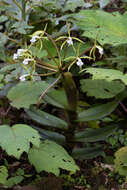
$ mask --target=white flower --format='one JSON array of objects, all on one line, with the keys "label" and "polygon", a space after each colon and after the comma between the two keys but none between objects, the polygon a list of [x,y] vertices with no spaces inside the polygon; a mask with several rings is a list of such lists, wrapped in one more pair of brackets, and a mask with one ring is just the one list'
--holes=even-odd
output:
[{"label": "white flower", "polygon": [[23,55],[21,54],[24,53],[28,50],[24,49],[18,49],[17,52],[17,54],[19,57]]},{"label": "white flower", "polygon": [[27,76],[29,75],[27,74],[23,74],[25,75],[20,76],[20,78],[19,78],[21,82],[25,81]]},{"label": "white flower", "polygon": [[33,59],[27,58],[28,59],[24,59],[23,64],[26,65],[30,62],[34,60]]},{"label": "white flower", "polygon": [[34,43],[38,40],[36,39],[40,39],[40,37],[36,35],[32,37],[30,41],[32,43]]},{"label": "white flower", "polygon": [[17,53],[14,53],[13,58],[13,60],[16,60],[18,57]]},{"label": "white flower", "polygon": [[77,66],[81,67],[84,63],[82,61],[80,58],[77,58],[78,61],[76,62]]},{"label": "white flower", "polygon": [[100,55],[103,55],[104,51],[103,53],[103,48],[100,46],[96,45],[96,47],[99,51]]},{"label": "white flower", "polygon": [[73,41],[71,37],[68,37],[68,38],[67,42],[69,46],[72,45],[73,45]]}]

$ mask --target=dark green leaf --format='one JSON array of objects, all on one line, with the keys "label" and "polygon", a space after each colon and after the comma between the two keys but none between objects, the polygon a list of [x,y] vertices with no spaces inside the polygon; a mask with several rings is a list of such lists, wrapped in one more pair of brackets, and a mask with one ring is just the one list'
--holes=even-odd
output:
[{"label": "dark green leaf", "polygon": [[88,128],[83,131],[84,132],[79,132],[75,134],[75,137],[76,141],[81,142],[95,142],[103,140],[107,139],[106,138],[114,133],[118,127],[114,125],[110,125],[112,126],[101,127],[103,128],[94,129]]},{"label": "dark green leaf", "polygon": [[72,154],[73,158],[82,160],[85,159],[91,159],[101,155],[103,155],[103,150],[102,146],[97,146],[93,147],[83,148],[75,149]]},{"label": "dark green leaf", "polygon": [[30,118],[40,124],[47,126],[49,126],[62,129],[67,129],[67,123],[63,120],[57,117],[43,111],[39,110],[35,109],[37,108],[32,108],[31,110],[25,109],[26,112]]},{"label": "dark green leaf", "polygon": [[94,108],[89,108],[89,109],[84,111],[80,113],[79,113],[78,117],[78,121],[82,121],[82,122],[86,121],[97,120],[102,118],[108,115],[115,110],[119,103],[118,101],[114,101],[112,102],[111,102],[97,106],[93,107]]}]

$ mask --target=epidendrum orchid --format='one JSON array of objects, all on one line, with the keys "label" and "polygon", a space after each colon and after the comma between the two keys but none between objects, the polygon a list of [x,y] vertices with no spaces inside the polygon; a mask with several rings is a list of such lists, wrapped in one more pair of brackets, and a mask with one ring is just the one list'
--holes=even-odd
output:
[{"label": "epidendrum orchid", "polygon": [[30,41],[32,43],[34,43],[39,39],[41,38],[37,35],[34,36],[33,35]]},{"label": "epidendrum orchid", "polygon": [[27,74],[25,74],[19,77],[19,78],[21,82],[24,82],[26,79],[26,77],[30,76]]},{"label": "epidendrum orchid", "polygon": [[34,59],[30,58],[26,58],[25,60],[24,58],[23,64],[25,65],[30,64],[28,63],[34,61]]}]

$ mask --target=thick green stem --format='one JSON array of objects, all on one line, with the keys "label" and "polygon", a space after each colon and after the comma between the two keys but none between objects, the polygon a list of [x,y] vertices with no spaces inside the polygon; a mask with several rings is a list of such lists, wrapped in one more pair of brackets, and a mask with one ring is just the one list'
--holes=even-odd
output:
[{"label": "thick green stem", "polygon": [[22,0],[22,20],[25,21],[26,19],[26,0]]},{"label": "thick green stem", "polygon": [[68,124],[68,128],[65,133],[66,143],[66,147],[65,147],[70,154],[71,154],[75,144],[74,143],[74,138],[75,130],[77,125],[75,121],[77,118],[77,106],[78,96],[78,92],[74,81],[70,72],[67,72],[63,74],[63,84],[66,94],[68,103],[68,107],[65,109],[66,117],[67,115]]}]

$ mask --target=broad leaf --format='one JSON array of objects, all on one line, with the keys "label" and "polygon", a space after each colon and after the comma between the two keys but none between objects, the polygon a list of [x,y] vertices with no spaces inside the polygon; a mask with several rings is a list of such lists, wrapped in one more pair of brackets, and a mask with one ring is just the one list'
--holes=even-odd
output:
[{"label": "broad leaf", "polygon": [[18,124],[11,127],[10,127],[7,125],[1,125],[0,128],[0,146],[9,154],[7,155],[12,155],[19,159],[22,153],[24,152],[28,152],[30,147],[30,142],[37,147],[39,147],[40,141],[40,137],[37,131],[29,126],[27,125],[22,124]]},{"label": "broad leaf", "polygon": [[100,119],[108,115],[115,110],[119,103],[117,102],[119,101],[114,101],[112,102],[111,102],[97,106],[90,108],[89,109],[84,111],[80,113],[79,113],[78,117],[78,121],[82,121],[82,122],[94,120]]},{"label": "broad leaf", "polygon": [[101,80],[103,79],[108,81],[119,80],[120,80],[127,85],[127,74],[123,74],[121,71],[112,69],[108,69],[96,68],[89,68],[85,69],[86,72],[92,74],[92,78],[93,80],[97,79],[101,79]]},{"label": "broad leaf", "polygon": [[83,132],[79,132],[75,134],[75,140],[79,142],[95,142],[99,141],[104,140],[109,136],[111,135],[116,131],[117,127],[118,126],[112,125],[111,126],[101,127],[103,128],[93,129],[89,128],[84,130]]},{"label": "broad leaf", "polygon": [[44,81],[37,81],[32,83],[28,81],[24,82],[18,84],[10,90],[7,97],[10,99],[11,103],[11,105],[19,109],[20,108],[30,108],[28,107],[32,104],[37,104],[38,99],[42,92],[47,89],[48,86],[49,88],[49,84]]},{"label": "broad leaf", "polygon": [[115,161],[114,159],[115,165],[115,169],[118,173],[119,172],[120,175],[127,176],[127,146],[125,147],[123,147],[118,150],[115,154]]},{"label": "broad leaf", "polygon": [[80,159],[81,160],[88,159],[92,159],[98,156],[103,155],[103,147],[101,146],[93,146],[95,147],[82,148],[74,149],[72,155],[75,159]]},{"label": "broad leaf", "polygon": [[66,96],[65,91],[61,89],[60,90],[56,90],[54,89],[49,92],[43,97],[44,101],[54,106],[61,108],[67,107],[68,103],[67,105],[67,100]]},{"label": "broad leaf", "polygon": [[40,110],[38,110],[34,108],[30,109],[32,110],[25,109],[26,112],[30,118],[40,124],[47,126],[49,126],[62,129],[67,129],[67,124],[64,120],[60,119],[57,117],[52,115]]},{"label": "broad leaf", "polygon": [[123,91],[125,88],[125,86],[121,83],[119,82],[121,81],[111,81],[111,82],[104,80],[94,80],[88,79],[84,79],[80,81],[81,85],[81,87],[82,91],[87,93],[87,96],[93,96],[97,98],[111,98],[115,96],[119,93]]},{"label": "broad leaf", "polygon": [[79,170],[78,166],[77,166],[72,158],[73,157],[70,157],[63,147],[55,143],[56,142],[45,140],[47,141],[42,142],[39,148],[39,149],[34,147],[31,149],[30,150],[28,156],[31,163],[32,164],[34,165],[37,171],[38,172],[45,171],[50,172],[58,176],[60,172],[60,168],[70,171],[74,173],[77,171],[75,170]]},{"label": "broad leaf", "polygon": [[114,13],[108,13],[103,11],[97,10],[82,10],[77,14],[73,16],[75,17],[77,22],[76,22],[80,29],[84,31],[83,36],[85,36],[89,38],[96,39],[102,45],[106,44],[117,45],[126,44],[127,42],[127,28],[126,26],[127,14],[122,15],[119,13],[118,12]]}]

